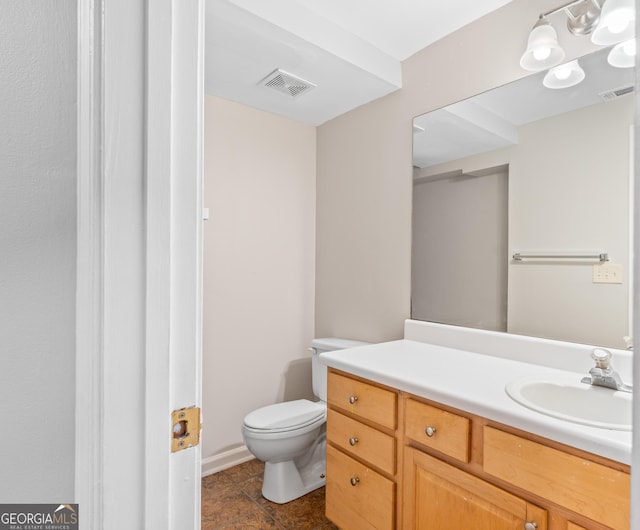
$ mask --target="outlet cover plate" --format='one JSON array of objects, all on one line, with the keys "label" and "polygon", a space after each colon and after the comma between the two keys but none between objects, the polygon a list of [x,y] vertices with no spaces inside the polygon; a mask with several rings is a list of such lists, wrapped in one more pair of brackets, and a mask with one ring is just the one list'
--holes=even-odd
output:
[{"label": "outlet cover plate", "polygon": [[622,264],[603,263],[605,264],[597,264],[593,266],[593,283],[622,284]]}]

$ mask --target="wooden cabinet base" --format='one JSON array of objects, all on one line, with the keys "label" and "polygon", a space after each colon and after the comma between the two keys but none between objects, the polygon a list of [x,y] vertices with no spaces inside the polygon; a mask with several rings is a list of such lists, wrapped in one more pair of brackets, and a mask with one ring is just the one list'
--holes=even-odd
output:
[{"label": "wooden cabinet base", "polygon": [[475,530],[629,530],[630,470],[628,466],[426,399],[331,370],[329,377],[327,449],[326,515],[343,530],[457,530],[468,528]]}]

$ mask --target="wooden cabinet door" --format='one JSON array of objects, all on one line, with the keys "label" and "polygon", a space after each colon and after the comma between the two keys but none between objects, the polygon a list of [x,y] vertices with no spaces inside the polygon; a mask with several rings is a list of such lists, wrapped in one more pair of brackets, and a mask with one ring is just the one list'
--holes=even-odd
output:
[{"label": "wooden cabinet door", "polygon": [[567,530],[587,530],[585,527],[577,525],[577,524],[570,522],[568,522],[567,525]]},{"label": "wooden cabinet door", "polygon": [[547,530],[547,516],[546,511],[461,470],[414,449],[408,449],[406,453],[404,486],[405,494],[404,528],[416,530],[458,530],[471,527],[475,530],[517,530],[524,529],[527,522],[536,523],[538,530]]}]

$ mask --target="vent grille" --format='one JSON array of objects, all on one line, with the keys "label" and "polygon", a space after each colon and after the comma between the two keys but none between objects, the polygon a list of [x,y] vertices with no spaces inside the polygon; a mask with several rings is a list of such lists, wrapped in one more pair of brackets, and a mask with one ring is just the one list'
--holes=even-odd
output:
[{"label": "vent grille", "polygon": [[631,85],[621,88],[615,89],[600,93],[599,95],[605,102],[614,100],[625,95],[633,92],[635,88]]},{"label": "vent grille", "polygon": [[257,84],[264,86],[291,97],[297,97],[304,93],[309,91],[317,86],[315,84],[279,69],[276,69]]}]

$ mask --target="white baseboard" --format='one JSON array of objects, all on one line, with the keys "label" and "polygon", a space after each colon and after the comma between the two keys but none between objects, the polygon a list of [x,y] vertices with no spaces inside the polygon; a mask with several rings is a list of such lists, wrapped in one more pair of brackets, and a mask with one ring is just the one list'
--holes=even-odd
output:
[{"label": "white baseboard", "polygon": [[201,465],[201,471],[202,477],[210,475],[231,467],[248,461],[255,458],[250,452],[245,445],[235,448],[212,456],[202,460]]}]

